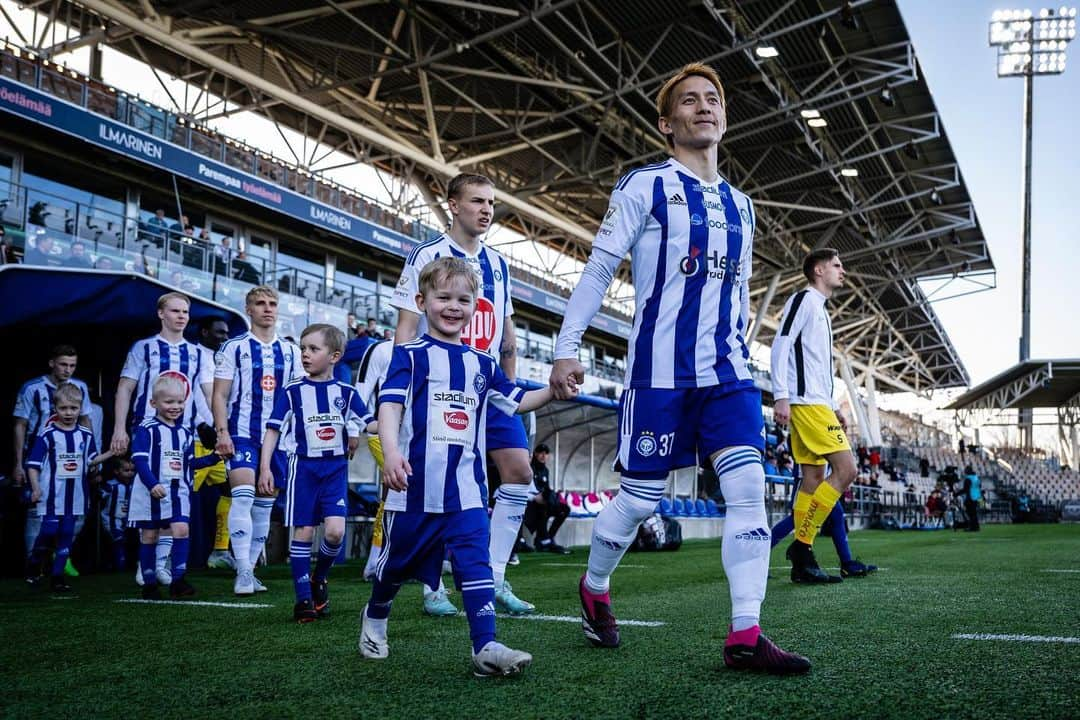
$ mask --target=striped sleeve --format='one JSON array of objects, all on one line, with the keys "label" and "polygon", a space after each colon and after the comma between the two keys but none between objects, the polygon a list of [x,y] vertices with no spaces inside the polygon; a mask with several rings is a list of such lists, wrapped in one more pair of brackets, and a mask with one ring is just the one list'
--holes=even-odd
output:
[{"label": "striped sleeve", "polygon": [[772,381],[773,396],[775,400],[787,399],[791,395],[788,375],[790,354],[795,340],[805,326],[811,312],[810,302],[804,302],[808,291],[802,290],[791,297],[786,304],[781,319],[779,328],[772,345],[770,357],[770,373]]},{"label": "striped sleeve", "polygon": [[394,348],[386,378],[379,391],[378,403],[389,402],[398,403],[404,406],[412,380],[412,363],[408,351],[402,345]]}]

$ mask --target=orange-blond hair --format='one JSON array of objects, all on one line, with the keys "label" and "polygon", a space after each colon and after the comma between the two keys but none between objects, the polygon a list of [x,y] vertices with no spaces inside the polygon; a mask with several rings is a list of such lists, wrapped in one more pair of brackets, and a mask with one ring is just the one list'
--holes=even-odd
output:
[{"label": "orange-blond hair", "polygon": [[[701,63],[691,63],[686,65],[664,83],[656,97],[656,107],[659,117],[667,118],[671,115],[675,99],[674,90],[679,83],[691,77],[701,77],[707,80],[716,88],[721,100],[722,111],[726,116],[726,101],[724,88],[716,71],[711,66]],[[671,135],[665,135],[665,140],[669,146],[673,146],[673,139]]]}]

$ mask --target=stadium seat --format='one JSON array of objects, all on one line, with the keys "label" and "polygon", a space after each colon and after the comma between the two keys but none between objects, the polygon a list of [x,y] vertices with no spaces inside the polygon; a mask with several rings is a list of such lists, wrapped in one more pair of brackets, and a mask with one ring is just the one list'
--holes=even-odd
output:
[{"label": "stadium seat", "polygon": [[571,512],[571,516],[583,517],[588,515],[588,513],[584,508],[582,498],[577,492],[571,492],[569,495],[568,502]]},{"label": "stadium seat", "polygon": [[664,517],[671,517],[674,513],[674,509],[671,500],[665,497],[660,500],[658,504],[658,512]]},{"label": "stadium seat", "polygon": [[695,503],[695,515],[699,516],[704,517],[708,515],[706,503],[704,499],[697,499]]},{"label": "stadium seat", "polygon": [[590,493],[584,497],[583,508],[588,515],[596,515],[603,507],[603,503],[600,498],[596,493]]},{"label": "stadium seat", "polygon": [[716,500],[708,499],[706,502],[706,509],[709,517],[719,517],[721,514],[719,507],[715,501]]},{"label": "stadium seat", "polygon": [[684,502],[681,498],[676,498],[673,503],[673,509],[674,515],[678,517],[682,517],[686,516],[686,512]]}]

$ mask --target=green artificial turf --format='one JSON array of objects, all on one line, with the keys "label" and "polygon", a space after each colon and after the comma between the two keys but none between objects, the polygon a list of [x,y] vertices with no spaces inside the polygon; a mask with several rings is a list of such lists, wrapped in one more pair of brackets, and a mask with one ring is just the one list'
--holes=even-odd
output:
[{"label": "green artificial turf", "polygon": [[[663,627],[622,627],[623,646],[615,651],[590,648],[576,623],[499,618],[500,641],[533,653],[535,662],[522,679],[475,679],[470,671],[467,623],[463,617],[434,619],[422,616],[419,586],[404,586],[390,621],[390,657],[382,662],[363,660],[356,649],[359,613],[371,587],[359,580],[359,565],[338,566],[331,578],[332,618],[300,627],[291,622],[292,592],[288,568],[282,564],[259,573],[272,589],[250,601],[273,605],[264,609],[124,604],[115,600],[139,597],[129,574],[85,576],[74,580],[78,597],[62,600],[12,579],[0,582],[0,663],[6,684],[0,695],[0,717],[94,718],[99,717],[346,718],[758,718],[804,720],[811,718],[1063,718],[1080,716],[1080,644],[953,640],[953,633],[996,633],[1080,638],[1080,525],[1057,526],[986,526],[982,533],[862,531],[850,536],[856,554],[883,567],[876,575],[827,586],[794,586],[787,580],[782,545],[774,551],[762,627],[780,646],[806,654],[815,664],[808,677],[778,678],[725,671],[721,657],[729,611],[728,588],[722,574],[718,541],[688,542],[676,553],[629,554],[613,579],[613,604],[618,618],[665,622]],[[535,603],[543,615],[578,615],[576,585],[587,555],[581,547],[571,555],[528,554],[508,574],[518,595]],[[191,574],[201,600],[235,602],[228,573],[209,571]],[[819,539],[816,551],[824,567],[837,565],[828,537]]]}]

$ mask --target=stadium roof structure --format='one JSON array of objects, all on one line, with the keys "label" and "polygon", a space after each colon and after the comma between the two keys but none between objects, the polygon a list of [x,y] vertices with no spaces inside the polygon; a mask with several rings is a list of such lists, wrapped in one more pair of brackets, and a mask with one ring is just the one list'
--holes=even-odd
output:
[{"label": "stadium roof structure", "polygon": [[959,396],[943,409],[962,411],[1050,408],[1060,409],[1070,407],[1080,411],[1080,359],[1054,359],[1050,360],[1029,360],[1021,362]]},{"label": "stadium roof structure", "polygon": [[[721,173],[754,198],[759,217],[751,293],[767,343],[782,306],[771,298],[801,285],[800,260],[811,248],[831,246],[841,250],[850,282],[834,301],[836,346],[858,372],[874,374],[879,388],[920,392],[969,384],[969,376],[918,281],[932,278],[982,289],[994,282],[994,265],[956,159],[894,0],[724,0],[597,3],[592,0],[417,0],[409,3],[366,0],[79,0],[36,3],[49,23],[62,20],[70,35],[35,49],[49,57],[80,46],[105,43],[231,102],[229,109],[200,97],[175,99],[177,110],[198,123],[237,109],[254,111],[358,159],[380,166],[419,188],[432,209],[450,177],[460,171],[480,171],[496,179],[502,222],[578,261],[586,259],[613,185],[625,171],[666,154],[655,123],[654,95],[667,76],[689,61],[703,60],[715,66],[726,83],[729,128],[721,149]],[[556,277],[570,264],[560,260],[543,268]]]}]

